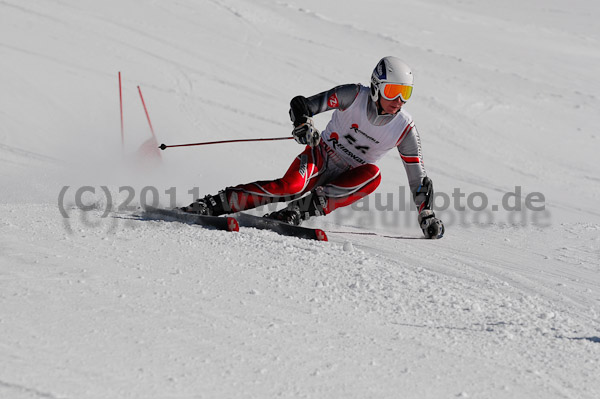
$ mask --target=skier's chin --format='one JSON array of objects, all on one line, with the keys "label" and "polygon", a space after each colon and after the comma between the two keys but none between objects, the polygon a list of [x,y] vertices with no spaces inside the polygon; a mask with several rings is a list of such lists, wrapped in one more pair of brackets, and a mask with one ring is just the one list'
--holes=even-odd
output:
[{"label": "skier's chin", "polygon": [[404,103],[394,100],[391,101],[389,100],[380,99],[379,105],[382,112],[382,113],[387,114],[393,115],[397,114],[401,110]]},{"label": "skier's chin", "polygon": [[401,106],[399,107],[390,107],[386,110],[384,110],[384,113],[391,115],[395,115],[396,114],[400,111],[402,107]]}]

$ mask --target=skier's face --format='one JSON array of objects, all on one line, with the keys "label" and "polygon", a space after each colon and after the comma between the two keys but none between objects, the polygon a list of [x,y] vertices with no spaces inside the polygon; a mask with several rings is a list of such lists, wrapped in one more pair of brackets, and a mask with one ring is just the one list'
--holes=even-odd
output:
[{"label": "skier's face", "polygon": [[393,100],[388,100],[384,98],[381,95],[380,100],[381,109],[387,114],[395,114],[400,111],[400,110],[404,104],[401,98],[399,97]]}]

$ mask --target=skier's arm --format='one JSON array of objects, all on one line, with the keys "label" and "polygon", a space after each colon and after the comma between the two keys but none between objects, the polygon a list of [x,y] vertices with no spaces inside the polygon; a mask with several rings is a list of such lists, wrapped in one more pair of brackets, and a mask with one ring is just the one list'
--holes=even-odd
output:
[{"label": "skier's arm", "polygon": [[426,238],[431,238],[435,239],[443,237],[445,229],[441,220],[437,219],[433,210],[433,185],[432,180],[428,177],[423,163],[420,138],[415,126],[412,122],[407,128],[408,129],[397,148],[404,164],[413,198],[416,206],[419,213],[418,218],[419,224]]},{"label": "skier's arm", "polygon": [[309,97],[297,96],[292,99],[290,105],[290,117],[295,127],[307,122],[308,118],[320,113],[334,109],[339,109],[344,110],[351,106],[358,94],[361,87],[357,84],[348,84],[335,87],[327,91]]},{"label": "skier's arm", "polygon": [[407,128],[408,129],[397,148],[404,165],[410,188],[417,210],[431,209],[431,204],[426,204],[426,194],[419,192],[419,188],[422,184],[423,180],[427,175],[423,162],[420,138],[417,130],[412,122]]}]

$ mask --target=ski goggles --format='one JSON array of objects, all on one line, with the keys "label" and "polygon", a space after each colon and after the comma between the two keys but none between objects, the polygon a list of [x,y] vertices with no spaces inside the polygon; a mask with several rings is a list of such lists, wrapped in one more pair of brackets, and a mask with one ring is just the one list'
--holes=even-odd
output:
[{"label": "ski goggles", "polygon": [[413,86],[391,83],[385,83],[381,85],[380,91],[383,98],[389,100],[394,100],[400,97],[405,102],[409,100],[412,94]]}]

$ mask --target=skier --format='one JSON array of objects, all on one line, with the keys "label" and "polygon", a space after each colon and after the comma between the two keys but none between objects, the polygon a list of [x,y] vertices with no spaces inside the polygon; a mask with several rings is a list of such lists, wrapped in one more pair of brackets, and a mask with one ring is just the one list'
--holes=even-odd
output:
[{"label": "skier", "polygon": [[[397,148],[404,165],[415,204],[418,211],[418,222],[426,238],[436,239],[442,237],[445,231],[442,221],[435,217],[433,209],[433,181],[427,176],[422,160],[420,139],[412,118],[403,108],[411,96],[413,88],[413,75],[409,66],[396,57],[388,56],[380,60],[372,73],[370,88],[359,84],[345,84],[307,98],[303,96],[294,97],[291,102],[290,116],[294,126],[292,134],[297,142],[306,146],[303,152],[297,156],[283,177],[275,180],[254,182],[226,188],[215,195],[208,195],[181,209],[185,212],[206,215],[219,215],[238,212],[274,202],[290,202],[285,208],[264,216],[297,225],[313,216],[326,215],[338,208],[349,205],[373,192],[379,185],[381,178],[380,169],[374,164],[392,148]],[[313,122],[312,116],[333,109],[332,117],[324,131],[320,134]]]}]

